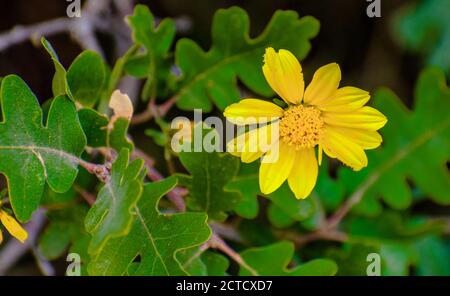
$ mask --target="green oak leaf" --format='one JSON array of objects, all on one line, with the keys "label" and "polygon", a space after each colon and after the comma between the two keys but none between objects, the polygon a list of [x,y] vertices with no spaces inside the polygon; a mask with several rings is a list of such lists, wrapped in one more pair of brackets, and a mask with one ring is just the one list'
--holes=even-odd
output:
[{"label": "green oak leaf", "polygon": [[125,118],[118,118],[114,123],[113,127],[108,133],[108,146],[114,148],[117,152],[125,148],[131,151],[134,149],[134,145],[132,141],[127,136],[128,132],[128,128],[131,121]]},{"label": "green oak leaf", "polygon": [[450,118],[447,113],[450,108],[450,91],[445,82],[445,77],[441,70],[429,68],[420,75],[415,91],[414,110],[408,110],[392,91],[383,88],[375,93],[374,106],[389,118],[388,124],[382,129],[383,145],[381,149],[368,152],[369,166],[356,174],[345,167],[338,171],[339,181],[346,186],[347,193],[362,194],[362,201],[355,207],[355,211],[369,215],[375,215],[381,212],[381,206],[377,198],[381,197],[391,207],[395,209],[404,209],[410,206],[412,202],[412,193],[407,180],[412,181],[416,187],[422,191],[434,201],[440,204],[450,205],[450,192],[448,188],[450,177],[446,165],[450,157]]},{"label": "green oak leaf", "polygon": [[291,261],[294,254],[294,247],[293,243],[286,241],[282,241],[268,246],[248,249],[244,251],[240,254],[242,258],[253,270],[241,266],[239,273],[239,275],[252,275],[275,276],[330,276],[335,275],[337,271],[337,267],[334,261],[327,259],[316,259],[303,263],[296,267],[288,269],[288,265]]},{"label": "green oak leaf", "polygon": [[277,11],[263,33],[254,39],[249,36],[249,18],[246,12],[237,6],[226,9],[219,9],[214,16],[212,27],[212,47],[206,52],[196,43],[189,39],[181,39],[176,46],[176,63],[180,68],[183,74],[181,85],[177,98],[177,106],[184,110],[191,110],[199,107],[205,112],[211,111],[212,107],[211,100],[221,111],[230,104],[239,100],[239,92],[237,86],[237,78],[252,91],[260,95],[267,96],[272,96],[274,92],[270,89],[263,76],[261,67],[264,52],[266,47],[283,48],[292,51],[298,58],[303,59],[310,49],[309,40],[318,34],[319,22],[310,16],[299,19],[297,12],[292,11]]},{"label": "green oak leaf", "polygon": [[296,199],[294,194],[290,189],[287,183],[285,183],[278,189],[266,197],[271,200],[268,210],[268,217],[272,224],[277,227],[282,228],[292,225],[295,221],[301,221],[305,220],[313,215],[315,210],[314,203],[311,198],[308,198],[300,200]]},{"label": "green oak leaf", "polygon": [[123,118],[118,118],[111,129],[108,128],[109,121],[108,117],[90,108],[83,108],[78,111],[78,115],[82,126],[87,138],[87,144],[91,147],[110,147],[118,151],[120,151],[125,148],[131,151],[134,149],[134,143],[127,137],[130,120]]},{"label": "green oak leaf", "polygon": [[53,191],[61,193],[69,190],[77,175],[79,158],[86,145],[86,138],[80,125],[75,106],[73,102],[64,96],[57,97],[53,100],[48,113],[46,125],[44,127],[42,112],[37,99],[22,79],[14,75],[9,75],[2,80],[1,91],[1,105],[3,120],[0,124],[0,171],[7,177],[10,200],[16,217],[23,222],[29,220],[33,211],[37,209],[40,200],[43,193],[46,181]]},{"label": "green oak leaf", "polygon": [[258,170],[259,164],[258,162],[254,162],[249,164],[241,163],[238,174],[234,177],[232,181],[227,184],[225,188],[230,190],[237,191],[242,195],[240,200],[234,209],[237,214],[247,219],[252,219],[256,217],[259,210],[259,206],[257,196],[260,194]]},{"label": "green oak leaf", "polygon": [[105,115],[101,114],[95,110],[90,108],[81,108],[78,112],[79,119],[87,139],[87,146],[98,148],[99,147],[106,147],[107,145],[108,130],[107,128],[109,120]]},{"label": "green oak leaf", "polygon": [[[88,270],[91,275],[121,275],[125,274],[142,275],[186,275],[186,271],[182,267],[177,255],[180,251],[198,246],[207,241],[212,233],[206,222],[208,217],[203,213],[193,213],[163,214],[158,210],[158,203],[162,196],[166,194],[176,186],[178,180],[174,177],[170,177],[161,181],[152,183],[146,184],[142,196],[134,210],[135,214],[131,230],[126,236],[110,239],[90,263]],[[128,267],[133,263],[133,268],[129,272]]]},{"label": "green oak leaf", "polygon": [[[191,175],[178,174],[180,184],[188,188],[189,192],[187,203],[188,208],[192,210],[206,212],[211,220],[224,220],[226,217],[226,212],[233,210],[240,199],[240,193],[225,189],[225,186],[232,180],[239,170],[239,159],[230,155],[231,154],[216,152],[208,152],[204,149],[200,152],[195,152],[193,142],[191,152],[183,151],[179,153],[179,158],[182,164]],[[208,135],[218,135],[216,130],[206,128],[201,125],[197,125],[194,130],[194,134],[201,133],[202,139],[206,139]]]},{"label": "green oak leaf", "polygon": [[86,216],[85,222],[86,230],[93,236],[89,248],[89,253],[94,254],[99,253],[107,241],[109,239],[126,235],[129,231],[133,222],[133,211],[142,193],[142,181],[140,178],[144,163],[142,159],[137,159],[129,164],[129,150],[123,149],[119,154],[112,166],[110,178],[100,190],[95,203],[91,208]]},{"label": "green oak leaf", "polygon": [[127,20],[132,30],[133,41],[144,49],[144,52],[139,52],[128,59],[124,69],[131,75],[147,79],[142,92],[142,99],[146,100],[157,95],[162,96],[161,85],[166,79],[170,72],[170,64],[168,61],[168,52],[172,45],[175,35],[175,23],[170,19],[164,19],[156,28],[154,18],[146,5],[136,5],[133,16],[129,16]]},{"label": "green oak leaf", "polygon": [[80,103],[84,106],[91,107],[100,99],[103,90],[105,86],[106,78],[106,73],[104,61],[100,55],[94,51],[87,50],[82,52],[72,63],[67,72],[67,80],[73,99]]}]

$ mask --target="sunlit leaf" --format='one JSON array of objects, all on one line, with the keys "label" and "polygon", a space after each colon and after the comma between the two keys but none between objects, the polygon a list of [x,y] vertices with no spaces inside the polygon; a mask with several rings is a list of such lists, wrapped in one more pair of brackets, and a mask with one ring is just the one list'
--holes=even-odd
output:
[{"label": "sunlit leaf", "polygon": [[177,256],[178,251],[200,245],[210,238],[211,231],[206,223],[207,217],[204,213],[198,213],[162,214],[158,209],[158,204],[161,197],[175,187],[177,183],[176,178],[171,177],[161,181],[144,185],[144,191],[140,200],[134,209],[135,215],[131,230],[126,236],[109,240],[101,251],[92,261],[88,267],[90,275],[121,275],[126,274],[131,263],[136,262],[133,268],[128,274],[139,275],[186,275]]},{"label": "sunlit leaf", "polygon": [[130,230],[134,216],[133,211],[142,193],[142,181],[140,178],[140,173],[143,167],[143,160],[137,159],[129,164],[129,151],[124,149],[120,153],[116,160],[113,164],[111,170],[111,175],[109,179],[99,192],[95,203],[91,208],[86,217],[85,223],[87,231],[93,236],[89,248],[89,252],[93,254],[99,253],[107,241],[112,238],[126,235]]},{"label": "sunlit leaf", "polygon": [[105,66],[102,57],[97,53],[93,51],[84,51],[75,59],[67,71],[67,80],[73,99],[80,103],[84,106],[91,107],[100,99],[106,81]]},{"label": "sunlit leaf", "polygon": [[10,200],[16,216],[21,221],[26,221],[30,218],[33,211],[38,207],[46,181],[52,190],[56,192],[64,192],[69,190],[78,172],[78,160],[86,144],[86,139],[78,119],[74,103],[65,96],[60,96],[54,99],[50,108],[46,124],[42,123],[42,111],[36,98],[23,80],[16,76],[12,75],[6,77],[2,80],[1,93],[1,108],[3,112],[3,121],[0,125],[0,171],[7,176]]}]

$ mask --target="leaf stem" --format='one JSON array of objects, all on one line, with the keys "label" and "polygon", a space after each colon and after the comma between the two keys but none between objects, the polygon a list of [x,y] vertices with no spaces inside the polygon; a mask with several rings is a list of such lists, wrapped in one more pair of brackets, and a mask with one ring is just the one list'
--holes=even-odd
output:
[{"label": "leaf stem", "polygon": [[86,169],[89,173],[94,174],[98,177],[101,181],[106,183],[108,181],[110,174],[110,170],[104,165],[91,163],[84,160],[78,157],[77,161],[79,165]]},{"label": "leaf stem", "polygon": [[337,227],[342,220],[350,211],[354,206],[360,202],[364,194],[370,186],[371,186],[378,180],[379,176],[378,174],[374,174],[356,191],[352,194],[336,212],[325,222],[324,227],[328,229],[333,229]]},{"label": "leaf stem", "polygon": [[156,118],[163,117],[169,112],[171,108],[175,105],[176,101],[175,97],[172,97],[165,102],[159,105],[156,105],[155,100],[151,99],[148,104],[146,109],[141,113],[134,115],[131,120],[131,124],[134,125],[138,125],[146,122],[153,118]]}]

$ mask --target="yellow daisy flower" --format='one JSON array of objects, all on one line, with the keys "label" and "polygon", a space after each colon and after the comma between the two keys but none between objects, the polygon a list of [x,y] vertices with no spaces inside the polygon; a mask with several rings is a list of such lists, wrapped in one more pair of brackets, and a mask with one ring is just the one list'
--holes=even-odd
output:
[{"label": "yellow daisy flower", "polygon": [[[301,65],[294,55],[288,50],[280,49],[278,53],[272,48],[267,48],[264,57],[263,73],[270,86],[289,106],[284,109],[271,102],[250,98],[228,106],[223,115],[230,121],[238,125],[245,125],[256,119],[258,123],[267,122],[265,126],[249,131],[230,142],[231,146],[237,149],[232,154],[241,157],[241,161],[248,163],[263,157],[259,172],[260,189],[265,194],[270,194],[280,187],[286,179],[297,199],[307,198],[315,186],[323,150],[330,158],[336,158],[357,172],[366,166],[368,162],[365,150],[377,148],[383,140],[377,131],[387,123],[386,117],[376,109],[364,105],[371,99],[368,92],[355,87],[339,87],[341,72],[339,66],[334,62],[316,70],[311,83],[305,88]],[[256,133],[267,134],[271,144],[266,148],[255,148],[255,137]],[[267,126],[278,123],[278,134],[273,136]],[[276,147],[277,161],[263,161],[271,156]],[[317,146],[318,161],[315,155]]]},{"label": "yellow daisy flower", "polygon": [[[28,236],[28,234],[24,228],[11,216],[5,211],[1,209],[0,210],[0,221],[10,234],[23,243],[25,242]],[[0,229],[0,242],[1,244],[3,240],[3,236],[1,230]]]}]

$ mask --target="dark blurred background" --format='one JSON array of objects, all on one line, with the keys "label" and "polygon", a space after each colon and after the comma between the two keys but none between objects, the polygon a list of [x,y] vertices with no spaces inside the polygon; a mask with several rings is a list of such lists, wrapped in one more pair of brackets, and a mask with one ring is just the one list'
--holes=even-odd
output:
[{"label": "dark blurred background", "polygon": [[[363,0],[291,0],[263,1],[259,0],[237,1],[228,0],[214,1],[203,0],[191,1],[167,0],[135,1],[135,3],[145,3],[158,18],[173,17],[183,20],[185,27],[177,36],[193,38],[207,50],[210,43],[210,31],[213,14],[219,8],[237,5],[245,9],[251,17],[251,34],[254,36],[260,33],[266,25],[275,11],[279,9],[291,9],[297,11],[301,16],[312,15],[320,21],[321,27],[319,34],[312,42],[312,50],[303,63],[307,81],[318,66],[333,61],[340,63],[343,72],[343,83],[356,85],[372,91],[379,86],[389,86],[408,104],[410,102],[414,83],[422,65],[416,58],[406,53],[395,43],[391,29],[392,17],[403,5],[416,1],[397,0],[381,1],[381,18],[369,18],[366,13],[366,8],[370,3]],[[0,51],[0,77],[14,72],[24,78],[42,101],[51,96],[51,81],[53,73],[53,66],[49,61],[47,52],[27,41]],[[68,3],[64,0],[22,0],[14,1],[0,0],[0,32],[5,32],[18,25],[28,25],[59,17],[65,17]],[[67,67],[82,49],[68,34],[64,33],[48,37],[57,51],[63,64]],[[98,37],[110,63],[114,60],[111,48],[112,44],[105,33],[100,32]]]}]

